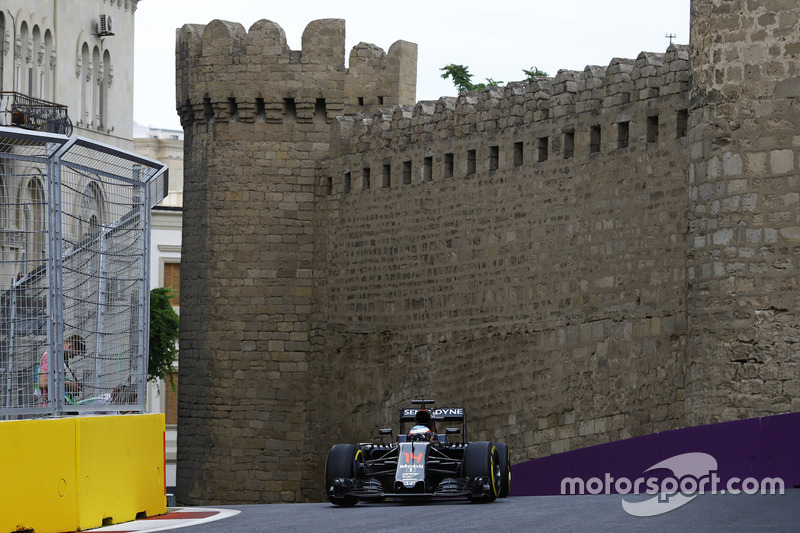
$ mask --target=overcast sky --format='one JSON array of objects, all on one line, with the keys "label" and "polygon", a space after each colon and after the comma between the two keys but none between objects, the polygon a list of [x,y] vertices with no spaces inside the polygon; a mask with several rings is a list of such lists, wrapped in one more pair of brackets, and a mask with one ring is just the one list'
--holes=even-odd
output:
[{"label": "overcast sky", "polygon": [[582,70],[588,65],[607,66],[614,57],[635,58],[641,51],[664,52],[669,44],[668,34],[676,34],[675,43],[689,43],[689,0],[493,0],[370,2],[343,0],[298,0],[290,1],[256,0],[141,0],[136,11],[134,106],[134,121],[146,126],[179,129],[180,125],[175,109],[175,30],[187,23],[207,24],[216,18],[240,23],[247,29],[259,19],[269,19],[283,27],[290,49],[300,50],[303,30],[310,21],[325,18],[341,18],[346,20],[346,57],[351,48],[362,41],[374,44],[386,50],[398,39],[418,44],[417,100],[435,100],[442,96],[455,96],[457,92],[450,81],[441,78],[440,68],[450,63],[467,65],[473,76],[473,82],[483,82],[487,78],[509,82],[524,79],[523,69],[535,66],[553,76],[561,69]]}]

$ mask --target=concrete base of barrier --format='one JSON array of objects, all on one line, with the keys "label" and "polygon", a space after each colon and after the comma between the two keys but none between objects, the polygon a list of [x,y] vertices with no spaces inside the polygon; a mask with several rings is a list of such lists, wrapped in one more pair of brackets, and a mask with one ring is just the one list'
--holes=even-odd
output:
[{"label": "concrete base of barrier", "polygon": [[0,479],[0,533],[31,530],[40,533],[82,530],[166,513],[164,462],[164,414],[93,416],[55,419],[0,421],[0,457],[4,458]]}]

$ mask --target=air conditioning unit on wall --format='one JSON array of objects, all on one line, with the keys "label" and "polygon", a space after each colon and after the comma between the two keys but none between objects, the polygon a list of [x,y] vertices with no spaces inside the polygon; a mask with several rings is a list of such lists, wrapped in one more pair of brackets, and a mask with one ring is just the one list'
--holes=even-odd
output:
[{"label": "air conditioning unit on wall", "polygon": [[113,30],[113,26],[112,19],[111,15],[101,14],[99,16],[99,20],[97,24],[97,35],[102,36],[110,36],[114,35]]}]

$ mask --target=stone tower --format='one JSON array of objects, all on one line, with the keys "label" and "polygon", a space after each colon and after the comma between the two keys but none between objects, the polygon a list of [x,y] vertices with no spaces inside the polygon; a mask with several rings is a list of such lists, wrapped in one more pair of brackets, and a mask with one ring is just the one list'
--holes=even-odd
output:
[{"label": "stone tower", "polygon": [[207,25],[187,25],[177,31],[177,105],[185,132],[185,190],[182,270],[181,365],[178,500],[185,502],[250,502],[299,501],[304,499],[306,463],[319,461],[308,450],[309,368],[314,341],[313,219],[316,167],[328,151],[331,120],[338,115],[415,102],[416,45],[398,40],[387,52],[362,42],[351,51],[349,68],[345,68],[345,21],[332,19],[310,22],[303,35],[301,52],[288,49],[283,30],[273,22],[261,19],[246,32],[242,25],[216,20]]},{"label": "stone tower", "polygon": [[800,173],[798,169],[800,136],[800,6],[795,0],[693,0],[691,18],[692,106],[687,253],[687,312],[688,316],[686,394],[688,426],[798,410],[797,345],[800,340],[800,291],[798,284],[798,263],[800,259]]}]

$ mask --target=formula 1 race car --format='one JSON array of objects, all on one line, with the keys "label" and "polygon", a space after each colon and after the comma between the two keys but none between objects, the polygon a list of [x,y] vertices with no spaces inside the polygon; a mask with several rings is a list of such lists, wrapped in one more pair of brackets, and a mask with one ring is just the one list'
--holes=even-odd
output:
[{"label": "formula 1 race car", "polygon": [[[463,408],[426,408],[434,400],[415,400],[411,403],[420,407],[402,409],[400,417],[401,433],[392,440],[392,429],[381,429],[379,443],[336,444],[329,451],[325,467],[326,494],[332,503],[341,506],[353,506],[360,500],[369,501],[453,498],[467,498],[473,502],[490,502],[508,496],[511,480],[508,449],[504,443],[481,442],[467,442],[467,422]],[[447,427],[444,433],[438,433],[437,422],[460,422],[460,427]],[[414,424],[410,430],[405,431],[409,423]]]}]

